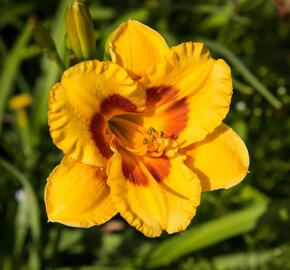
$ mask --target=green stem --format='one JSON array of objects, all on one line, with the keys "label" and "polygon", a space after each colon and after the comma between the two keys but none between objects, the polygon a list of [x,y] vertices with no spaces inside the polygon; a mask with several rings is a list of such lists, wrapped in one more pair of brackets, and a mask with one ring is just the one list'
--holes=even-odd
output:
[{"label": "green stem", "polygon": [[63,73],[65,69],[65,66],[59,55],[57,55],[56,60],[57,66],[58,64],[59,70],[62,74]]}]

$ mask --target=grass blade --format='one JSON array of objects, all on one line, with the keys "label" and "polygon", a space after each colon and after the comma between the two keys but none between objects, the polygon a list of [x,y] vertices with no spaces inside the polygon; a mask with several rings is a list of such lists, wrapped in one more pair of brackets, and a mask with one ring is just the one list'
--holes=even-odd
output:
[{"label": "grass blade", "polygon": [[37,197],[32,186],[27,178],[14,166],[5,160],[0,157],[0,165],[12,174],[23,186],[27,193],[28,203],[29,203],[30,225],[33,241],[33,245],[31,246],[30,259],[34,265],[30,269],[36,270],[40,269],[40,256],[39,254],[41,245],[40,244],[41,231],[40,218],[40,214]]},{"label": "grass blade", "polygon": [[37,4],[32,2],[28,3],[21,3],[21,2],[10,4],[4,4],[4,2],[1,3],[0,16],[0,29],[2,29],[6,26],[10,24],[20,26],[21,28],[22,24],[19,18],[22,17],[22,16],[32,14],[32,13],[37,6]]},{"label": "grass blade", "polygon": [[248,83],[252,86],[271,104],[276,108],[279,109],[282,107],[282,103],[261,83],[258,79],[245,65],[242,61],[229,50],[225,47],[219,43],[201,38],[197,39],[204,43],[207,47],[226,58],[236,69],[244,78]]},{"label": "grass blade", "polygon": [[[24,244],[26,236],[28,232],[29,226],[29,204],[26,198],[18,203],[18,207],[15,219],[15,231],[14,236],[15,234],[14,249],[14,254],[17,258],[18,257],[20,256],[23,249]],[[19,190],[18,196],[24,195],[25,197],[25,193],[22,191],[24,190]]]},{"label": "grass blade", "polygon": [[268,203],[260,203],[243,210],[232,213],[220,218],[198,225],[193,228],[188,230],[181,234],[172,237],[162,242],[152,250],[146,260],[145,264],[146,268],[153,268],[165,265],[183,256],[192,252],[209,246],[243,233],[249,232],[255,228],[260,218],[267,210]]},{"label": "grass blade", "polygon": [[[290,246],[286,246],[284,247],[278,247],[271,249],[264,250],[239,253],[236,253],[222,256],[218,256],[214,258],[212,262],[214,269],[218,270],[237,269],[257,269],[264,265],[268,265],[274,259],[278,257],[287,256],[286,254],[290,252]],[[198,270],[201,268],[195,267],[194,270]]]},{"label": "grass blade", "polygon": [[22,60],[22,53],[28,42],[30,40],[32,29],[33,24],[31,20],[29,20],[23,30],[20,34],[13,47],[10,51],[5,60],[2,70],[2,75],[0,78],[0,90],[1,88],[0,95],[0,133],[1,135],[2,123],[2,119],[6,104],[7,104],[7,100],[13,88],[14,79]]},{"label": "grass blade", "polygon": [[76,268],[77,267],[67,267],[57,268],[54,270],[139,270],[135,268],[121,267],[115,266],[111,267],[103,266],[99,266],[93,265],[95,266],[80,266]]},{"label": "grass blade", "polygon": [[[49,91],[52,86],[56,81],[60,73],[57,64],[43,57],[42,66],[43,74],[40,78],[36,84],[35,91],[35,96],[33,110],[33,124],[34,130],[39,131],[42,125],[43,125],[47,122],[48,100],[48,95]],[[65,28],[64,16],[65,10],[68,4],[72,0],[62,0],[59,5],[57,12],[54,19],[54,23],[52,29],[52,36],[55,42],[60,58],[64,55],[65,50],[64,46],[65,36],[66,31]]]},{"label": "grass blade", "polygon": [[252,95],[254,93],[254,89],[251,87],[244,84],[238,80],[234,78],[232,78],[233,85],[234,89],[238,90],[239,91],[244,94],[248,95]]}]

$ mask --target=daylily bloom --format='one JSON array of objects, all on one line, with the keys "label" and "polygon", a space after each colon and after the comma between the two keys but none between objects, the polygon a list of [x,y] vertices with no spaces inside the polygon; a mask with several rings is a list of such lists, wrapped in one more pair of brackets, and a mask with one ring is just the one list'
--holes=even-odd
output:
[{"label": "daylily bloom", "polygon": [[212,60],[208,49],[201,43],[186,42],[174,47],[170,48],[159,34],[150,28],[136,21],[127,21],[117,29],[110,42],[111,63],[94,60],[82,62],[65,71],[60,82],[52,87],[49,99],[49,120],[50,132],[54,142],[65,154],[61,164],[56,167],[49,177],[45,192],[47,214],[50,221],[77,227],[89,227],[102,224],[118,213],[130,224],[149,237],[159,236],[163,230],[172,233],[184,230],[190,223],[200,202],[201,192],[230,187],[239,183],[247,174],[249,163],[248,151],[243,142],[233,130],[222,122],[228,112],[232,94],[232,84],[230,68],[223,60]]}]

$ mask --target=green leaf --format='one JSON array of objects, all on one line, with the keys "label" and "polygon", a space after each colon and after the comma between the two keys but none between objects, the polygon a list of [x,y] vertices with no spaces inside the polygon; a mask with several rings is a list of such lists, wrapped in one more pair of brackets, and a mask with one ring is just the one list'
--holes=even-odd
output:
[{"label": "green leaf", "polygon": [[[235,253],[224,255],[214,257],[212,260],[208,260],[208,264],[212,266],[216,270],[225,270],[232,269],[230,270],[249,269],[260,269],[259,267],[267,265],[276,258],[282,258],[282,260],[285,255],[285,258],[290,251],[290,246],[281,246],[283,247],[278,247],[271,249],[267,249],[258,251],[244,252]],[[203,269],[200,263],[196,263],[193,270],[201,270]]]},{"label": "green leaf", "polygon": [[23,50],[26,46],[30,39],[32,32],[32,24],[31,20],[29,20],[23,30],[18,37],[9,53],[6,58],[1,72],[0,83],[0,90],[1,88],[0,95],[0,133],[1,135],[2,123],[2,117],[7,103],[7,99],[8,99],[13,89],[14,80],[18,71],[20,65],[22,60],[22,54]]},{"label": "green leaf", "polygon": [[277,212],[277,209],[284,205],[290,205],[290,200],[286,201],[274,203],[270,208],[267,202],[259,203],[242,210],[234,212],[220,218],[209,221],[198,225],[182,233],[168,239],[155,246],[153,250],[150,251],[146,259],[145,264],[146,268],[153,268],[169,264],[170,263],[185,255],[220,242],[238,235],[243,234],[252,230],[255,229],[258,223],[266,212],[269,212],[270,220],[272,220],[274,211]]},{"label": "green leaf", "polygon": [[113,9],[114,8],[101,6],[98,4],[93,3],[93,4],[89,6],[89,9],[92,17],[94,21],[95,20],[103,21],[112,19],[115,15],[115,10]]},{"label": "green leaf", "polygon": [[275,108],[279,109],[282,107],[282,103],[261,83],[258,79],[245,65],[242,61],[229,50],[225,47],[217,42],[201,38],[197,38],[202,42],[206,45],[206,46],[227,59],[244,78],[247,82],[257,90],[264,98],[268,100],[270,104],[272,104]]},{"label": "green leaf", "polygon": [[[42,66],[43,74],[38,80],[35,87],[35,97],[32,110],[33,109],[32,113],[33,117],[33,125],[34,129],[37,133],[43,125],[47,123],[48,99],[48,94],[52,86],[56,81],[60,74],[58,66],[56,63],[44,58],[42,62]],[[52,29],[52,36],[55,42],[60,57],[64,56],[65,49],[64,45],[66,29],[65,28],[64,16],[66,8],[70,0],[62,0],[59,5],[57,12],[54,19],[54,23]]]},{"label": "green leaf", "polygon": [[6,25],[11,24],[15,24],[15,21],[18,27],[19,21],[19,17],[25,15],[32,14],[33,10],[37,7],[36,3],[31,3],[33,2],[27,3],[21,3],[21,2],[5,5],[2,1],[1,5],[0,14],[0,29],[4,28]]},{"label": "green leaf", "polygon": [[30,256],[29,260],[31,264],[30,263],[29,269],[36,270],[40,269],[40,252],[41,244],[40,246],[41,233],[41,229],[40,216],[38,199],[37,198],[33,188],[28,179],[14,166],[5,160],[0,157],[0,165],[12,174],[23,186],[27,194],[29,213],[29,218],[33,244],[30,249]]},{"label": "green leaf", "polygon": [[232,123],[231,128],[245,141],[247,141],[248,133],[248,127],[247,123],[243,120],[237,120]]},{"label": "green leaf", "polygon": [[29,204],[27,199],[26,192],[23,190],[18,190],[19,194],[25,198],[23,200],[19,200],[18,207],[15,219],[15,232],[14,249],[14,253],[16,257],[20,256],[22,251],[25,239],[26,236],[29,228]]},{"label": "green leaf", "polygon": [[244,84],[238,80],[234,78],[232,78],[233,85],[234,89],[238,90],[239,91],[244,94],[248,95],[252,95],[254,91],[255,90],[251,87]]},{"label": "green leaf", "polygon": [[82,230],[72,229],[63,229],[61,232],[59,241],[58,246],[58,251],[61,252],[71,248],[81,241],[84,232]]},{"label": "green leaf", "polygon": [[214,29],[216,29],[215,30],[225,26],[225,25],[229,23],[229,17],[223,14],[216,14],[218,15],[213,15],[209,16],[205,19],[202,22],[200,28],[201,26],[202,31],[208,31]]},{"label": "green leaf", "polygon": [[81,266],[79,267],[69,267],[55,268],[55,270],[137,270],[139,269],[128,267],[120,267],[116,266],[112,267],[100,266]]}]

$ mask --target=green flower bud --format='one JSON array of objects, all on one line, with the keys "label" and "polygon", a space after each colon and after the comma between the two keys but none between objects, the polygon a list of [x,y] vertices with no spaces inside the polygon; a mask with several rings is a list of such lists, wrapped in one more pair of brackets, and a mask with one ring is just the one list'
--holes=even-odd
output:
[{"label": "green flower bud", "polygon": [[57,53],[56,49],[55,44],[51,36],[47,30],[39,24],[35,24],[34,28],[33,29],[33,35],[34,39],[37,44],[45,54],[52,58],[56,58],[57,57]]},{"label": "green flower bud", "polygon": [[91,59],[95,57],[96,50],[96,46],[95,42],[93,22],[90,14],[88,9],[85,4],[81,2],[76,0],[71,3],[68,7],[66,11],[65,22],[66,20],[66,27],[68,35],[68,38],[70,42],[72,50],[77,58],[82,59]]}]

